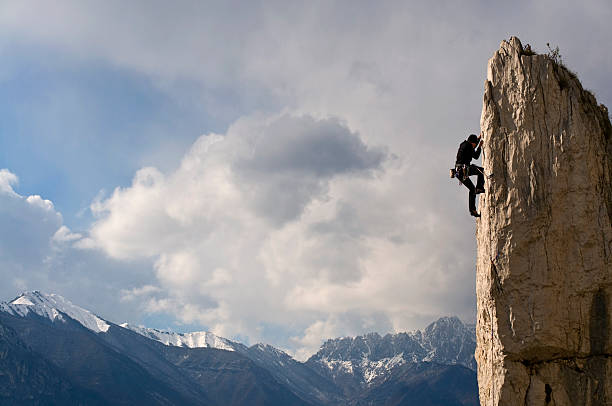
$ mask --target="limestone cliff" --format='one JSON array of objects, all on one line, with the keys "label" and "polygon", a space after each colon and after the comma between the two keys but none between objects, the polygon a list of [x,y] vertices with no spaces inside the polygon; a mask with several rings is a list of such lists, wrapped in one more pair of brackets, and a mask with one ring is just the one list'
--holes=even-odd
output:
[{"label": "limestone cliff", "polygon": [[575,75],[547,55],[534,55],[524,49],[517,37],[505,42],[489,61],[481,122],[485,138],[483,163],[486,174],[492,174],[480,199],[481,218],[477,222],[477,360],[481,405],[612,405],[612,135],[607,108],[597,104],[594,96],[583,88]]}]

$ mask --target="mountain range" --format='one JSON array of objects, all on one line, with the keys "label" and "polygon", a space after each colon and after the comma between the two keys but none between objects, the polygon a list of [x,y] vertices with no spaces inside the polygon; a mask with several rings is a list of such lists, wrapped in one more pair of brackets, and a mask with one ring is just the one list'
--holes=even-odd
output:
[{"label": "mountain range", "polygon": [[103,319],[58,295],[33,291],[24,293],[10,302],[0,303],[0,404],[125,405],[459,405],[478,405],[478,398],[474,356],[475,342],[474,326],[464,324],[456,317],[440,318],[422,331],[382,335],[376,333],[327,340],[316,353],[305,362],[299,362],[283,351],[266,344],[248,346],[207,332],[177,333],[126,324],[118,325]]}]

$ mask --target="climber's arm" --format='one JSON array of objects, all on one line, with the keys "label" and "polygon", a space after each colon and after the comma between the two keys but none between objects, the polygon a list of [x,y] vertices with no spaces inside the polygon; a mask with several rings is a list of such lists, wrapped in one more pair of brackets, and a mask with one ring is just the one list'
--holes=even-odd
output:
[{"label": "climber's arm", "polygon": [[481,153],[482,139],[482,132],[479,137],[478,136],[479,142],[476,149],[474,150],[473,157],[474,159],[478,159]]}]

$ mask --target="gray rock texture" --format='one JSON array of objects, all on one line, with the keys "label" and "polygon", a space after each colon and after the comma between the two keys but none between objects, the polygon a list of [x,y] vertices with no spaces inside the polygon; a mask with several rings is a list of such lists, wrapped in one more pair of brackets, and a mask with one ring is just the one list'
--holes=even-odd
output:
[{"label": "gray rock texture", "polygon": [[514,37],[504,42],[489,61],[480,128],[485,136],[483,164],[488,178],[479,203],[482,216],[477,222],[477,344],[476,355],[481,405],[612,405],[612,129],[606,107],[598,104],[594,96],[583,88],[575,75],[548,55],[533,55]]}]

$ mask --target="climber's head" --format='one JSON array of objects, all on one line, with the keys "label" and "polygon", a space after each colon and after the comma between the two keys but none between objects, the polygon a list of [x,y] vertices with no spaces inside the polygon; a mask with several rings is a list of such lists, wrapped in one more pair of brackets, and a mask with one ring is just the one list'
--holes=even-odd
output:
[{"label": "climber's head", "polygon": [[474,148],[475,148],[479,141],[478,137],[474,134],[470,134],[468,138],[467,139],[468,142],[471,143]]}]

